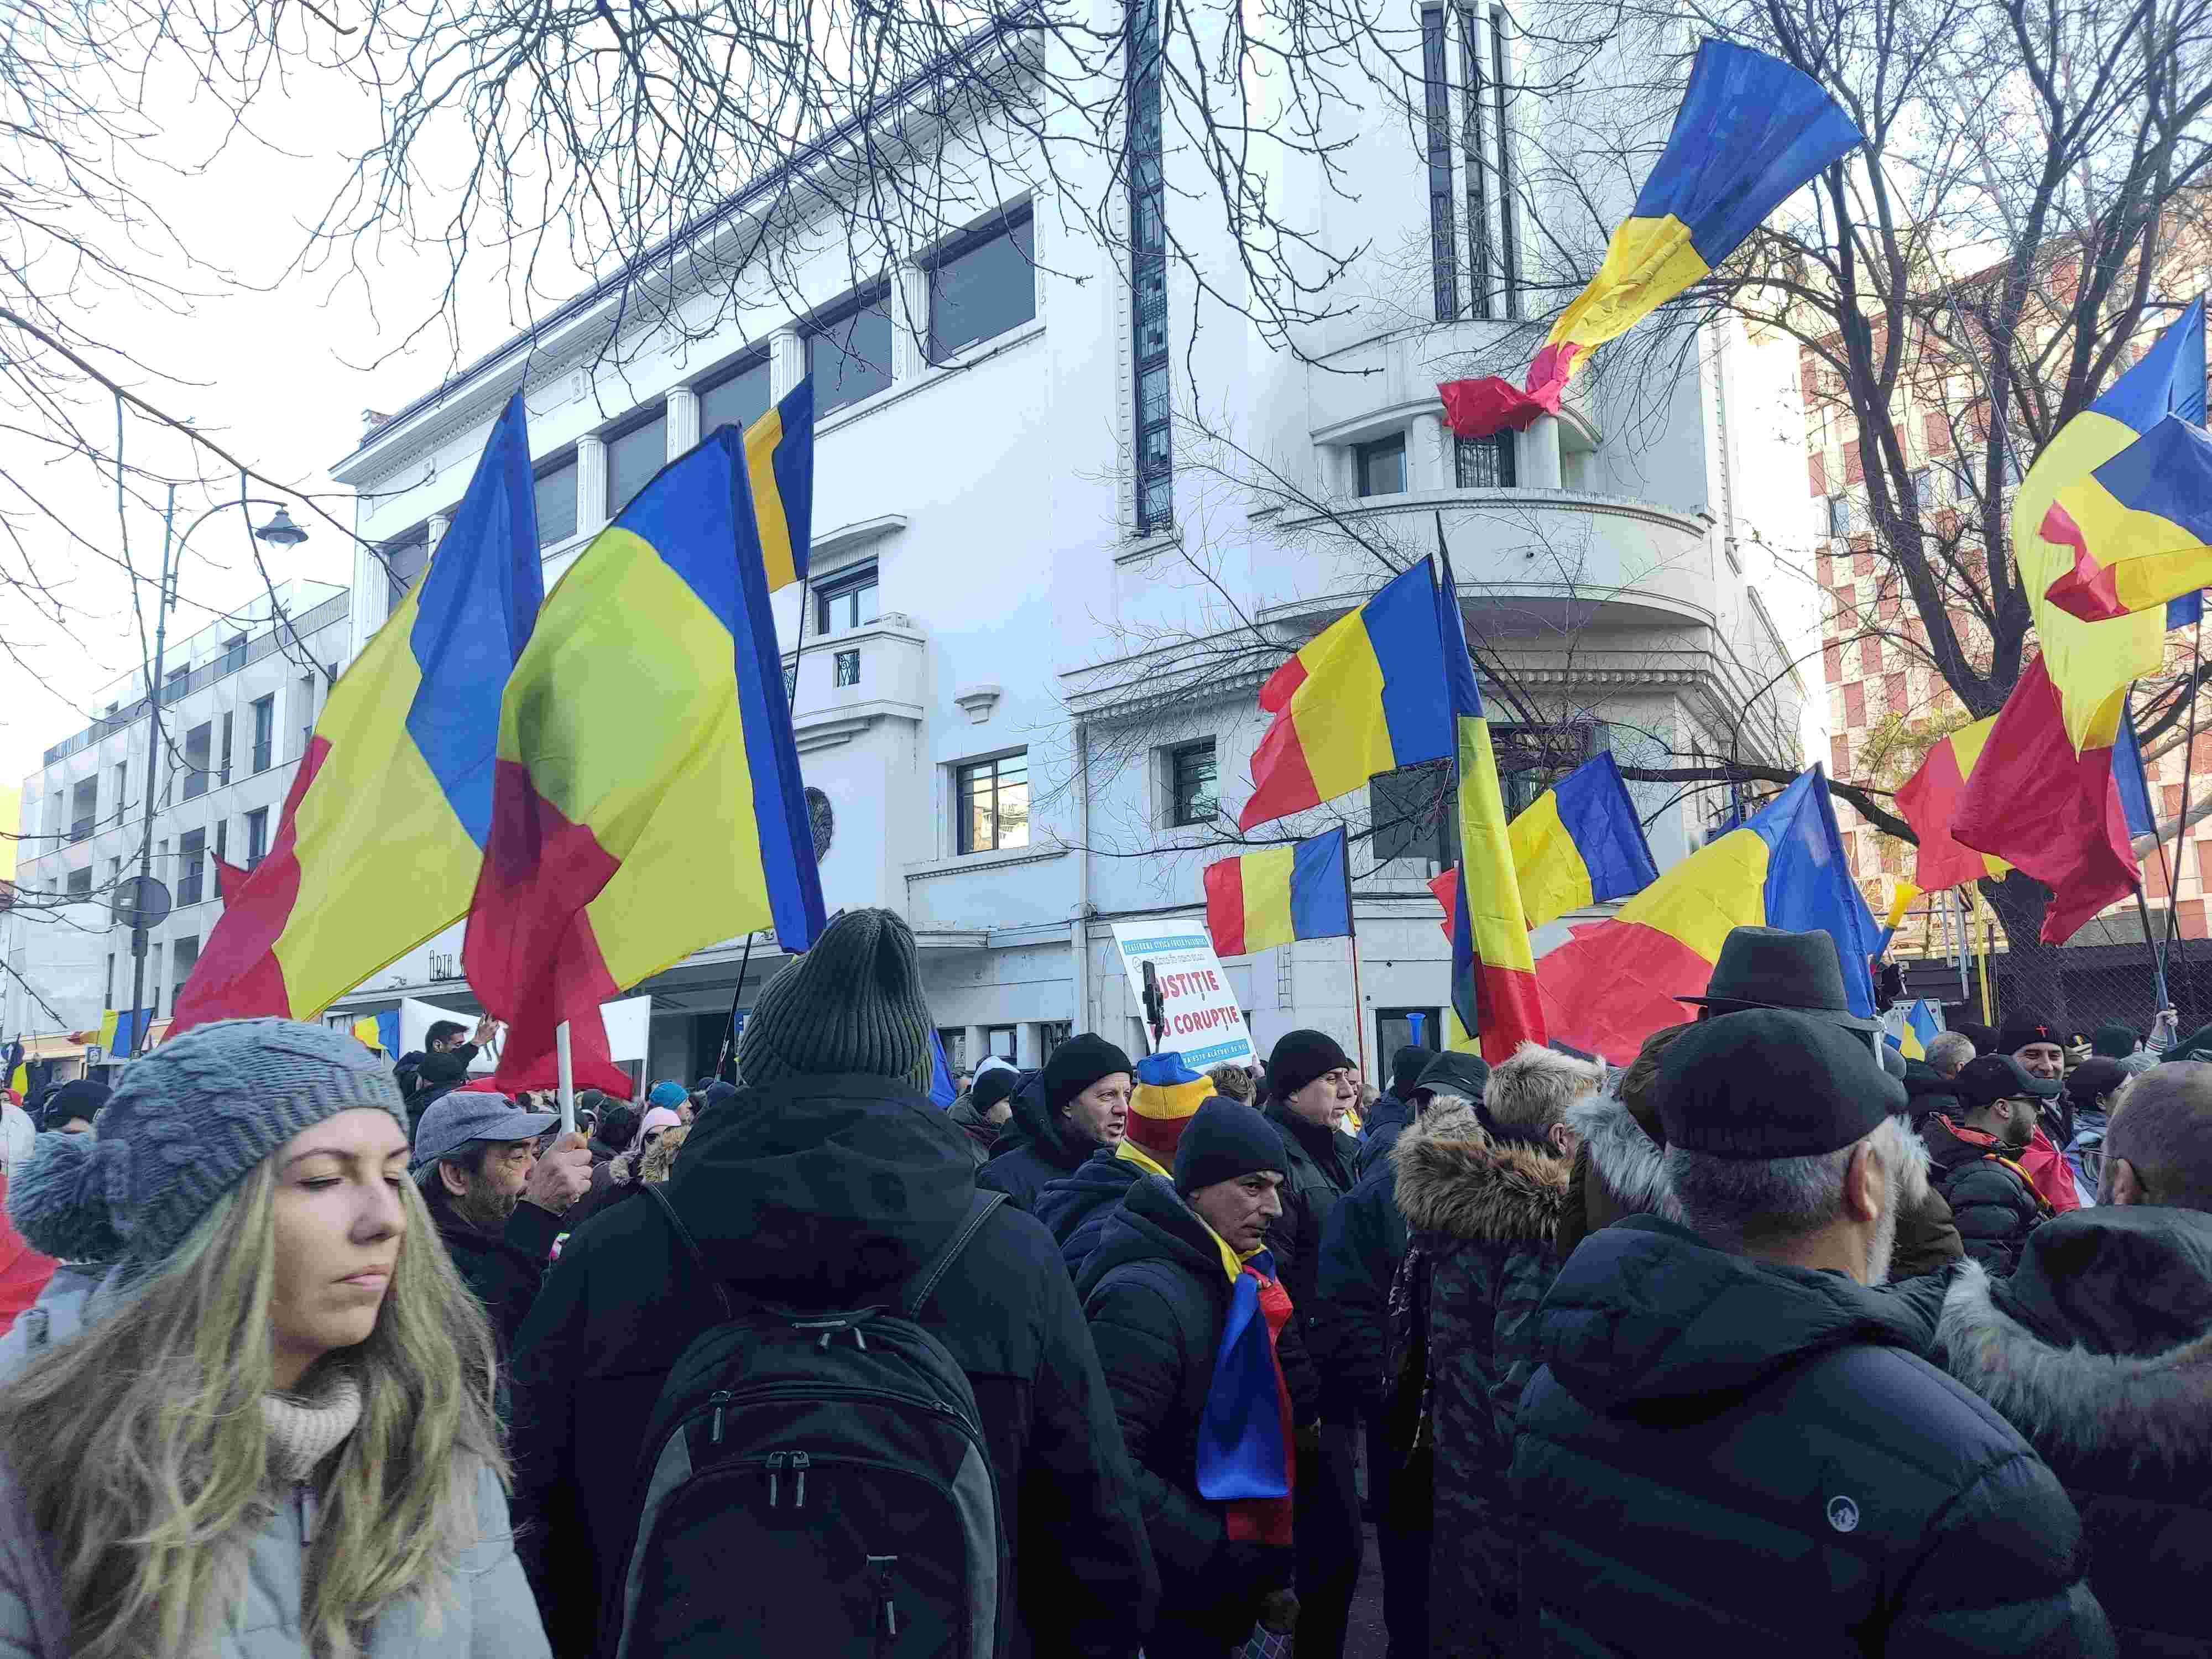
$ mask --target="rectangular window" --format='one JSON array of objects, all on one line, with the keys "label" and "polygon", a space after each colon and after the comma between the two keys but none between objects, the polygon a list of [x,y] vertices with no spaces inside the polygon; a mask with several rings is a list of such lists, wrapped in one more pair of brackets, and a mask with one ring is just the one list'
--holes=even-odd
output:
[{"label": "rectangular window", "polygon": [[1216,742],[1210,738],[1171,748],[1168,756],[1170,787],[1170,824],[1178,826],[1210,823],[1218,815]]},{"label": "rectangular window", "polygon": [[173,703],[184,695],[187,689],[185,683],[191,671],[187,664],[168,671],[164,678],[161,700],[163,704]]},{"label": "rectangular window", "polygon": [[386,574],[387,615],[397,610],[428,563],[429,551],[427,524],[394,541],[386,544],[380,550]]},{"label": "rectangular window", "polygon": [[665,410],[609,440],[605,446],[607,476],[606,496],[611,518],[617,517],[667,462]]},{"label": "rectangular window", "polygon": [[1444,1044],[1441,1009],[1431,1007],[1377,1007],[1374,1016],[1378,1054],[1391,1055],[1408,1043],[1440,1050]]},{"label": "rectangular window", "polygon": [[814,384],[817,418],[888,387],[891,382],[892,327],[887,293],[879,291],[811,328],[805,338],[808,373]]},{"label": "rectangular window", "polygon": [[201,903],[204,897],[204,874],[206,867],[206,837],[204,830],[196,830],[181,835],[179,842],[176,902],[179,907]]},{"label": "rectangular window", "polygon": [[1046,1021],[1039,1024],[1039,1062],[1048,1061],[1055,1049],[1062,1043],[1069,1040],[1073,1034],[1072,1021]]},{"label": "rectangular window", "polygon": [[756,356],[701,389],[699,395],[700,413],[699,426],[702,434],[708,434],[726,424],[742,428],[763,416],[770,404],[770,366],[765,354]]},{"label": "rectangular window", "polygon": [[[146,993],[148,1000],[145,1009],[148,1023],[159,1017],[161,997],[163,947],[158,944],[151,946],[147,956]],[[133,1050],[142,1050],[148,1046],[145,1036],[142,1031],[134,1041]]]},{"label": "rectangular window", "polygon": [[272,694],[252,702],[250,707],[252,720],[252,764],[253,773],[258,774],[269,769],[273,760],[274,697]]},{"label": "rectangular window", "polygon": [[1924,511],[1935,504],[1930,492],[1931,477],[1929,468],[1923,466],[1911,471],[1911,483],[1914,497],[1918,508]]},{"label": "rectangular window", "polygon": [[1036,276],[1033,256],[1033,218],[1025,208],[1005,222],[969,238],[939,258],[929,272],[929,334],[931,362],[942,363],[966,345],[1003,333],[1033,320],[1036,314]]},{"label": "rectangular window", "polygon": [[857,649],[836,651],[833,659],[833,684],[838,688],[858,686],[860,682],[860,653]]},{"label": "rectangular window", "polygon": [[184,768],[183,799],[197,799],[208,792],[212,765],[213,724],[208,721],[191,728],[186,734],[184,747]]},{"label": "rectangular window", "polygon": [[103,1009],[112,1009],[115,1005],[114,988],[115,982],[116,957],[111,952],[106,958],[106,974],[103,1005]]},{"label": "rectangular window", "polygon": [[[121,878],[121,860],[118,855],[109,859],[107,862],[106,884],[109,888],[115,886]],[[112,1006],[112,998],[106,1006]]]},{"label": "rectangular window", "polygon": [[196,963],[200,943],[197,935],[175,940],[170,947],[171,987],[170,1006],[173,1011],[176,999],[182,992]]},{"label": "rectangular window", "polygon": [[74,898],[88,896],[91,891],[92,869],[88,866],[70,871],[67,875],[65,885],[67,896]]},{"label": "rectangular window", "polygon": [[1509,818],[1524,811],[1547,790],[1607,744],[1599,722],[1566,721],[1552,723],[1497,724],[1492,729],[1502,795]]},{"label": "rectangular window", "polygon": [[114,810],[119,823],[121,815],[127,810],[128,767],[126,763],[118,763],[113,769],[113,798]]},{"label": "rectangular window", "polygon": [[225,712],[222,717],[218,778],[221,784],[227,785],[230,782],[234,748],[234,712]]},{"label": "rectangular window", "polygon": [[985,1047],[987,1054],[1003,1057],[1011,1063],[1015,1059],[1017,1052],[1017,1036],[1015,1028],[1010,1025],[985,1027]]},{"label": "rectangular window", "polygon": [[957,850],[961,854],[1025,847],[1029,844],[1029,789],[1025,752],[957,769]]},{"label": "rectangular window", "polygon": [[1514,488],[1517,483],[1516,433],[1505,430],[1486,439],[1455,438],[1455,483],[1460,489]]},{"label": "rectangular window", "polygon": [[1492,82],[1496,116],[1498,197],[1501,232],[1502,276],[1506,317],[1517,319],[1523,316],[1518,233],[1514,194],[1514,144],[1509,118],[1504,40],[1507,15],[1502,7],[1493,7],[1490,14]]},{"label": "rectangular window", "polygon": [[944,1054],[948,1071],[956,1074],[968,1069],[966,1055],[967,1033],[965,1027],[949,1027],[937,1029],[938,1040]]},{"label": "rectangular window", "polygon": [[824,637],[873,623],[878,617],[878,567],[871,564],[860,569],[843,574],[824,583],[816,592],[816,633]]},{"label": "rectangular window", "polygon": [[573,454],[537,475],[534,487],[539,547],[543,549],[569,539],[578,531],[578,468]]},{"label": "rectangular window", "polygon": [[246,814],[246,868],[250,871],[257,867],[266,854],[268,845],[268,810],[264,808]]},{"label": "rectangular window", "polygon": [[215,829],[213,855],[217,861],[228,861],[228,818],[217,820]]},{"label": "rectangular window", "polygon": [[87,840],[94,833],[97,819],[97,781],[95,777],[88,777],[74,783],[71,791],[70,839],[72,843]]},{"label": "rectangular window", "polygon": [[1848,538],[1851,533],[1851,504],[1849,496],[1839,493],[1827,498],[1827,535],[1836,539]]},{"label": "rectangular window", "polygon": [[299,746],[295,757],[304,755],[312,736],[315,713],[315,680],[313,675],[301,675],[297,683],[295,709],[300,732]]},{"label": "rectangular window", "polygon": [[220,674],[226,675],[238,672],[245,665],[248,637],[243,632],[232,636],[226,641],[221,662]]},{"label": "rectangular window", "polygon": [[1453,806],[1451,775],[1449,763],[1435,761],[1374,776],[1369,784],[1372,855],[1378,860],[1405,857],[1424,860],[1442,866],[1453,862]]},{"label": "rectangular window", "polygon": [[1403,433],[1354,447],[1356,495],[1362,497],[1401,493],[1407,489],[1406,442]]},{"label": "rectangular window", "polygon": [[1455,213],[1445,12],[1440,4],[1424,7],[1421,15],[1422,56],[1434,312],[1437,322],[1454,321],[1459,315]]},{"label": "rectangular window", "polygon": [[1492,315],[1493,258],[1490,234],[1487,178],[1490,164],[1485,138],[1485,78],[1477,28],[1479,15],[1478,7],[1463,0],[1460,7],[1462,99],[1462,135],[1471,257],[1471,313],[1474,318],[1486,319]]},{"label": "rectangular window", "polygon": [[1163,532],[1172,526],[1172,453],[1162,101],[1162,52],[1154,0],[1128,0],[1127,173],[1131,233],[1132,331],[1134,364],[1134,527],[1139,536]]}]

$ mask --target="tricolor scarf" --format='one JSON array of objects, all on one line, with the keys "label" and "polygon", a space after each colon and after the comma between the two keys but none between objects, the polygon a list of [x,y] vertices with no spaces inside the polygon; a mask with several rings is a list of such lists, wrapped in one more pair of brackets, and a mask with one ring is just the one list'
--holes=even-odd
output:
[{"label": "tricolor scarf", "polygon": [[1292,1543],[1292,1492],[1295,1472],[1292,1407],[1276,1351],[1281,1332],[1292,1310],[1288,1294],[1273,1275],[1272,1256],[1263,1250],[1241,1261],[1229,1245],[1214,1234],[1231,1287],[1229,1314],[1224,1322],[1197,1442],[1196,1475],[1200,1496],[1225,1504],[1227,1534],[1231,1540],[1287,1547]]}]

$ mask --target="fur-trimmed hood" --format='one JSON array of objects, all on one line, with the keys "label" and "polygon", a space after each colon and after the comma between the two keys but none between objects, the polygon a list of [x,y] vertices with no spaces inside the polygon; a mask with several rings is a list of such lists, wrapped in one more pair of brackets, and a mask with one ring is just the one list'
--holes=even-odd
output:
[{"label": "fur-trimmed hood", "polygon": [[1396,1174],[1395,1199],[1411,1229],[1500,1243],[1553,1238],[1567,1195],[1571,1164],[1530,1145],[1496,1140],[1482,1128],[1471,1106],[1454,1097],[1439,1097],[1401,1135],[1391,1154]]},{"label": "fur-trimmed hood", "polygon": [[[2196,1268],[2199,1295],[2212,1294],[2212,1285],[2202,1279],[2203,1235],[2212,1234],[2212,1218],[2187,1212],[2098,1210],[2073,1212],[2038,1229],[2012,1284],[1995,1285],[1979,1264],[1967,1263],[1948,1289],[1938,1328],[1951,1373],[1996,1408],[2053,1462],[2124,1459],[2126,1469],[2212,1470],[2212,1330],[2167,1345],[2171,1327],[2146,1315],[2145,1327],[2164,1334],[2131,1352],[2093,1332],[2052,1330],[2065,1304],[2087,1298],[2100,1304],[2097,1320],[2108,1327],[2133,1297],[2172,1297],[2175,1278]],[[2154,1279],[2081,1272],[2054,1297],[2039,1291],[2040,1269],[2058,1265],[2052,1247],[2069,1258],[2143,1266],[2144,1224],[2185,1217],[2183,1229],[2194,1235]],[[2132,1233],[2120,1249],[2087,1236],[2100,1230]]]},{"label": "fur-trimmed hood", "polygon": [[1582,1099],[1568,1109],[1567,1121],[1589,1151],[1591,1170],[1619,1206],[1626,1213],[1650,1213],[1680,1223],[1683,1217],[1666,1180],[1663,1165],[1664,1151],[1638,1123],[1625,1103],[1609,1091]]}]

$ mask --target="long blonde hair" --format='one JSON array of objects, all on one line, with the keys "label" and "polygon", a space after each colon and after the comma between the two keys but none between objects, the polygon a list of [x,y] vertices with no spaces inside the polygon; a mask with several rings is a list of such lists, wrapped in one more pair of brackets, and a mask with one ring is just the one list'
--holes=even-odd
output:
[{"label": "long blonde hair", "polygon": [[[260,1399],[273,1389],[274,1160],[270,1158],[215,1205],[173,1257],[131,1289],[107,1316],[40,1358],[0,1391],[0,1449],[51,1554],[70,1619],[72,1659],[181,1659],[208,1651],[244,1583],[244,1559],[271,1502],[268,1438]],[[452,1571],[477,1537],[475,1487],[484,1467],[507,1479],[492,1401],[496,1354],[484,1315],[453,1267],[412,1182],[399,1182],[408,1226],[374,1328],[362,1344],[324,1357],[306,1382],[343,1368],[360,1387],[361,1419],[320,1481],[319,1523],[303,1567],[302,1629],[317,1659],[349,1659],[378,1613],[411,1595],[434,1620]]]}]

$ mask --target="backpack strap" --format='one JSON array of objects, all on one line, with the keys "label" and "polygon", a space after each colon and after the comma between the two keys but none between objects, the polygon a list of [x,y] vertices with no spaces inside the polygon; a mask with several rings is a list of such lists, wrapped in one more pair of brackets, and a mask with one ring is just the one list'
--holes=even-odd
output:
[{"label": "backpack strap", "polygon": [[916,1318],[943,1277],[995,1209],[1006,1200],[1006,1194],[980,1188],[975,1192],[968,1214],[944,1247],[910,1279],[901,1302],[901,1310],[908,1319]]},{"label": "backpack strap", "polygon": [[656,1203],[678,1242],[713,1290],[725,1322],[735,1318],[735,1310],[726,1289],[709,1268],[699,1246],[659,1183],[640,1182],[644,1191]]}]

